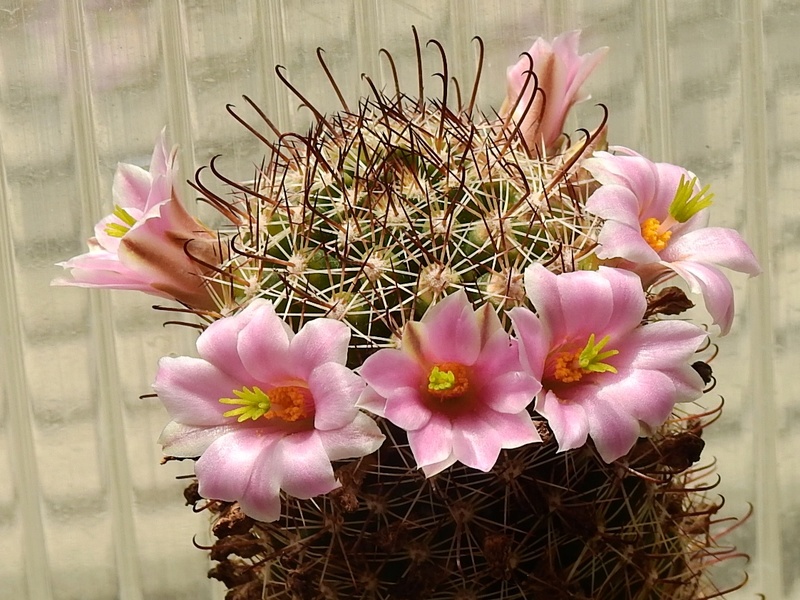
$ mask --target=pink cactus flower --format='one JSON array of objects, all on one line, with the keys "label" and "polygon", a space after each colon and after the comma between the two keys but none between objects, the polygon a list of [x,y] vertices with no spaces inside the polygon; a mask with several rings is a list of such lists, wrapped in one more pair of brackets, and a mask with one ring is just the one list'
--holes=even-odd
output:
[{"label": "pink cactus flower", "polygon": [[526,408],[540,388],[539,382],[523,370],[519,360],[517,344],[504,330],[495,311],[487,303],[475,312],[463,290],[449,296],[430,308],[419,322],[408,323],[403,333],[400,349],[381,349],[367,359],[359,371],[369,385],[358,404],[407,430],[409,445],[418,465],[429,478],[457,461],[486,473],[495,465],[501,449],[518,447],[541,439]]},{"label": "pink cactus flower", "polygon": [[546,418],[562,451],[582,447],[590,436],[602,459],[609,463],[626,454],[640,435],[645,435],[661,425],[668,418],[675,403],[694,400],[702,394],[703,380],[690,365],[691,358],[707,335],[701,328],[683,321],[664,321],[640,325],[647,305],[638,277],[629,271],[604,267],[596,271],[580,271],[556,275],[535,263],[524,274],[526,291],[536,309],[536,314],[520,306],[509,311],[519,343],[522,363],[543,386],[536,399],[535,410]]},{"label": "pink cactus flower", "polygon": [[582,164],[601,185],[587,201],[586,211],[605,220],[598,237],[599,247],[596,255],[601,259],[621,258],[628,262],[619,265],[637,271],[646,287],[677,274],[688,283],[692,292],[702,294],[707,309],[724,336],[729,332],[734,312],[733,288],[718,266],[755,276],[761,272],[757,259],[736,230],[707,226],[712,195],[708,193],[708,186],[701,189],[693,174],[677,166],[664,163],[654,163],[626,148],[617,148],[624,156],[598,152]]},{"label": "pink cactus flower", "polygon": [[130,164],[120,163],[115,174],[112,191],[115,211],[95,224],[95,236],[88,240],[89,252],[58,264],[70,271],[71,279],[55,279],[54,285],[137,290],[165,298],[175,299],[196,308],[216,308],[205,279],[206,269],[186,253],[212,265],[219,262],[217,237],[188,214],[175,193],[173,182],[177,168],[175,150],[168,154],[163,130],[154,150],[149,171]]},{"label": "pink cactus flower", "polygon": [[510,116],[519,127],[522,135],[529,148],[539,147],[542,151],[553,148],[561,135],[567,115],[571,107],[578,102],[588,99],[588,95],[581,94],[581,86],[607,53],[607,46],[588,54],[578,55],[580,30],[561,34],[550,43],[538,37],[528,52],[513,66],[507,69],[507,95],[499,114],[505,120]]},{"label": "pink cactus flower", "polygon": [[258,298],[236,315],[215,321],[197,338],[198,357],[161,358],[154,388],[173,418],[159,438],[167,456],[200,457],[195,467],[202,497],[239,502],[244,512],[255,519],[272,522],[280,516],[280,489],[297,498],[311,498],[339,487],[330,462],[363,456],[378,450],[384,438],[375,422],[354,406],[365,385],[359,376],[345,366],[350,336],[349,327],[337,320],[320,318],[307,322],[297,335],[277,316],[271,303]]}]

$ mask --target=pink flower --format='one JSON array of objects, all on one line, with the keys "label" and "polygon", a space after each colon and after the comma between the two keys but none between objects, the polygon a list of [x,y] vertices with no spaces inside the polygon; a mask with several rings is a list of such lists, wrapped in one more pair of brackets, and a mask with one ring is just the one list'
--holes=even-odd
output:
[{"label": "pink flower", "polygon": [[573,31],[559,35],[551,44],[538,37],[528,52],[513,66],[507,69],[507,95],[500,112],[500,117],[505,120],[510,116],[519,125],[521,134],[530,149],[539,146],[542,151],[553,147],[560,136],[569,110],[575,103],[588,99],[588,95],[581,95],[581,86],[609,50],[605,46],[590,54],[578,55],[580,31]]},{"label": "pink flower", "polygon": [[349,328],[340,321],[324,318],[312,319],[295,335],[276,314],[271,303],[258,298],[236,315],[215,321],[199,337],[196,345],[201,358],[181,357],[161,359],[154,387],[173,419],[164,430],[159,440],[166,454],[181,457],[198,457],[196,472],[202,497],[240,502],[243,511],[251,517],[270,522],[280,517],[280,490],[301,499],[329,492],[338,486],[330,461],[363,456],[378,450],[384,438],[374,421],[354,406],[365,385],[361,378],[345,366],[350,336]]},{"label": "pink flower", "polygon": [[547,419],[562,451],[582,446],[590,436],[603,460],[610,462],[626,454],[640,435],[649,433],[668,418],[675,403],[696,399],[702,394],[703,380],[690,365],[691,358],[707,335],[702,329],[683,321],[663,321],[640,326],[647,304],[638,277],[628,271],[603,267],[598,271],[580,271],[556,275],[536,263],[525,271],[525,289],[537,312],[518,307],[509,311],[519,341],[522,363],[544,386],[536,398],[535,410]]},{"label": "pink flower", "polygon": [[165,298],[178,300],[193,307],[214,309],[215,305],[204,277],[206,269],[188,256],[186,252],[211,265],[219,263],[217,237],[188,214],[175,194],[173,179],[177,170],[175,150],[168,154],[163,130],[154,150],[149,172],[135,165],[120,163],[115,174],[112,191],[114,203],[114,212],[95,225],[95,236],[88,240],[89,252],[58,264],[70,271],[71,279],[56,279],[54,285],[137,290]]},{"label": "pink flower", "polygon": [[523,371],[519,361],[517,343],[504,331],[497,315],[487,303],[475,312],[463,290],[447,297],[429,309],[420,321],[407,324],[399,349],[381,349],[367,359],[359,371],[369,386],[358,405],[386,418],[407,431],[409,444],[418,466],[430,477],[458,461],[485,472],[493,467],[501,449],[518,447],[541,439],[526,409],[541,385],[536,379]]},{"label": "pink flower", "polygon": [[701,189],[694,176],[684,169],[667,163],[654,163],[628,149],[619,148],[626,156],[616,156],[606,152],[598,152],[583,165],[601,185],[587,201],[586,211],[605,219],[598,240],[600,247],[596,254],[600,259],[620,258],[630,262],[630,268],[640,275],[646,288],[667,276],[679,275],[688,283],[692,293],[702,293],[707,309],[724,336],[729,331],[734,313],[733,291],[730,282],[716,266],[721,266],[753,276],[761,272],[758,263],[749,247],[737,232],[731,229],[707,226],[712,194],[707,193],[708,187]]}]

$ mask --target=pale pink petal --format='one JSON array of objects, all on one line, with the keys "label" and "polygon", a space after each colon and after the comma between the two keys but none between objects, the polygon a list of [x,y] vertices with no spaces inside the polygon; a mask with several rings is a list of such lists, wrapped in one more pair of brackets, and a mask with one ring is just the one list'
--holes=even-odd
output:
[{"label": "pale pink petal", "polygon": [[222,416],[230,407],[219,402],[220,398],[234,398],[233,391],[243,388],[240,381],[228,375],[213,365],[201,359],[188,357],[164,357],[159,362],[159,367],[153,387],[174,420],[187,425],[200,426],[215,426],[224,424],[229,420]]},{"label": "pale pink petal", "polygon": [[386,398],[378,394],[375,390],[368,386],[362,393],[358,400],[357,405],[358,407],[378,416],[384,417],[385,415]]},{"label": "pale pink petal", "polygon": [[582,403],[588,424],[590,435],[601,457],[607,464],[626,454],[632,448],[639,436],[640,430],[639,422],[627,413],[618,409],[613,398],[609,398],[598,396],[595,401],[587,401]]},{"label": "pale pink petal", "polygon": [[114,204],[124,208],[135,208],[143,213],[148,209],[147,202],[152,182],[152,175],[138,166],[125,163],[119,163],[115,173],[112,185],[112,195]]},{"label": "pale pink petal", "polygon": [[235,350],[246,372],[257,381],[279,385],[290,376],[291,368],[289,353],[290,340],[294,335],[283,320],[277,316],[271,302],[258,299],[248,305],[248,321],[237,333]]},{"label": "pale pink petal", "polygon": [[567,337],[588,338],[591,333],[599,333],[608,321],[612,311],[612,291],[606,278],[598,277],[596,272],[575,272],[558,276],[540,264],[536,263],[526,269],[524,276],[526,291],[545,327],[550,330],[554,343],[559,343]]},{"label": "pale pink petal", "polygon": [[478,318],[464,291],[460,290],[439,302],[426,311],[417,329],[422,331],[423,346],[426,359],[432,363],[454,362],[464,365],[472,365],[477,359],[480,352],[480,326]]},{"label": "pale pink petal", "polygon": [[314,400],[315,408],[314,427],[318,430],[330,430],[344,427],[353,421],[359,412],[355,405],[365,386],[365,381],[344,365],[330,362],[316,367],[311,373],[307,383]]},{"label": "pale pink petal", "polygon": [[433,477],[444,470],[457,462],[456,456],[452,453],[446,458],[438,462],[425,465],[420,467],[427,478]]},{"label": "pale pink petal", "polygon": [[416,430],[408,431],[408,441],[417,465],[422,468],[426,466],[445,461],[451,457],[453,445],[453,437],[452,424],[448,418],[440,414],[434,414],[425,426]]},{"label": "pale pink petal", "polygon": [[316,431],[328,457],[330,461],[334,461],[365,456],[378,450],[384,441],[385,437],[373,419],[360,412],[352,421],[343,427],[326,431]]},{"label": "pale pink petal", "polygon": [[359,372],[372,389],[385,398],[398,388],[419,386],[421,382],[427,380],[428,374],[419,363],[407,354],[399,350],[387,348],[379,350],[365,360],[364,364],[360,367]]},{"label": "pale pink petal", "polygon": [[662,260],[669,262],[689,260],[696,262],[710,263],[754,276],[762,271],[752,251],[738,232],[732,229],[713,227],[708,227],[690,232],[671,241],[661,253]]},{"label": "pale pink petal", "polygon": [[470,467],[487,472],[495,465],[501,449],[515,448],[530,443],[542,441],[529,414],[524,410],[514,414],[504,414],[489,410],[477,414],[471,413],[457,418],[453,424],[453,454],[457,460]]},{"label": "pale pink petal", "polygon": [[544,333],[540,319],[531,311],[522,307],[514,307],[508,313],[511,319],[516,336],[519,342],[520,363],[537,381],[541,381],[550,341],[549,335]]},{"label": "pale pink petal", "polygon": [[240,507],[244,513],[254,519],[266,522],[276,521],[281,515],[281,505],[279,481],[275,474],[274,466],[275,462],[274,458],[278,440],[276,439],[258,458],[253,467],[249,482],[239,498]]},{"label": "pale pink petal", "polygon": [[[667,373],[654,370],[620,368],[611,383],[597,389],[595,397],[584,402],[588,413],[590,403],[603,403],[613,406],[615,411],[655,428],[664,423],[671,413],[675,403],[676,395],[675,385]],[[593,438],[599,428],[593,430],[589,430]],[[630,447],[621,452],[626,454]]]},{"label": "pale pink petal", "polygon": [[631,229],[639,231],[641,227],[639,200],[631,190],[624,186],[613,184],[607,184],[599,187],[588,199],[585,206],[587,212],[606,220],[612,220]]},{"label": "pale pink petal", "polygon": [[406,387],[394,390],[387,398],[385,409],[385,417],[398,426],[408,431],[417,430],[428,425],[433,415],[438,414],[433,412],[424,402],[419,387]]},{"label": "pale pink petal", "polygon": [[720,335],[725,336],[730,330],[734,314],[734,302],[733,289],[728,279],[723,273],[713,266],[689,261],[679,261],[673,263],[665,264],[683,278],[689,285],[692,292],[702,294],[705,305],[715,324],[720,325]]},{"label": "pale pink petal", "polygon": [[473,376],[483,380],[489,380],[502,373],[521,368],[519,364],[519,351],[516,340],[512,340],[507,332],[500,328],[485,340],[478,358],[471,369]]},{"label": "pale pink petal", "polygon": [[289,359],[294,365],[294,373],[297,377],[307,380],[317,366],[330,362],[345,364],[347,360],[347,354],[350,337],[350,331],[347,325],[343,322],[327,318],[317,318],[306,323],[291,342]]},{"label": "pale pink petal", "polygon": [[659,254],[643,239],[640,227],[632,228],[614,221],[606,221],[603,226],[598,236],[599,247],[596,252],[599,259],[620,258],[636,263],[643,264],[654,263],[660,260]]},{"label": "pale pink petal", "polygon": [[541,388],[541,384],[531,375],[520,371],[509,371],[487,382],[482,388],[480,394],[482,403],[499,413],[508,413],[515,414],[525,409],[532,401]]},{"label": "pale pink petal", "polygon": [[165,455],[186,458],[200,457],[216,439],[235,430],[233,425],[222,425],[214,427],[200,427],[187,425],[172,420],[163,429],[158,441],[163,450]]},{"label": "pale pink petal", "polygon": [[340,485],[334,478],[333,470],[328,456],[317,432],[313,430],[291,434],[284,437],[277,443],[274,454],[275,461],[272,466],[274,475],[280,483],[280,487],[290,495],[302,499],[309,498],[332,491]]},{"label": "pale pink petal", "polygon": [[281,436],[277,435],[265,435],[257,429],[239,429],[217,438],[206,450],[194,466],[199,483],[199,492],[203,497],[229,501],[240,500],[249,484],[256,465],[273,462],[274,446]]},{"label": "pale pink petal", "polygon": [[244,366],[239,355],[238,340],[239,334],[250,321],[250,315],[262,305],[260,301],[254,301],[243,311],[235,315],[214,321],[199,337],[196,344],[199,355],[204,360],[216,366],[221,370],[240,381],[250,384],[254,378]]},{"label": "pale pink petal", "polygon": [[471,418],[463,418],[455,421],[452,431],[452,451],[457,460],[466,465],[484,472],[490,471],[496,462],[503,444],[504,437],[500,431],[484,420],[490,411],[485,411],[477,415],[470,415]]},{"label": "pale pink petal", "polygon": [[620,352],[616,359],[619,363],[633,369],[659,369],[672,368],[677,364],[688,364],[708,335],[704,330],[688,322],[672,320],[647,324],[630,332],[622,342],[617,343],[614,348]]},{"label": "pale pink petal", "polygon": [[586,442],[589,431],[589,424],[585,410],[579,402],[559,399],[553,391],[543,391],[537,398],[535,410],[545,418],[559,445],[559,451],[564,451],[583,446]]},{"label": "pale pink petal", "polygon": [[619,185],[629,189],[637,199],[640,207],[639,214],[647,210],[650,201],[656,193],[657,175],[654,164],[645,158],[637,154],[630,156],[617,156],[603,151],[595,152],[592,158],[586,160],[583,165],[601,185]]}]

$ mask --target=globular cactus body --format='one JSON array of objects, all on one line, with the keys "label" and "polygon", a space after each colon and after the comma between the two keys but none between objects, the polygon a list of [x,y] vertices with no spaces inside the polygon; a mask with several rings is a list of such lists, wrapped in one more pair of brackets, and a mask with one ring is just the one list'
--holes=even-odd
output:
[{"label": "globular cactus body", "polygon": [[[723,557],[709,528],[718,506],[706,498],[700,480],[708,469],[693,467],[703,447],[701,419],[674,416],[660,430],[639,441],[624,459],[607,465],[591,445],[561,453],[543,418],[530,412],[545,442],[505,451],[488,474],[457,464],[428,479],[417,469],[404,432],[384,419],[378,421],[388,439],[376,454],[336,465],[340,489],[306,501],[283,495],[281,518],[271,524],[251,520],[233,503],[210,501],[205,504],[216,514],[213,558],[220,562],[209,574],[229,586],[228,599],[510,600],[578,598],[608,600],[705,598],[717,593],[705,574],[706,565]],[[407,322],[419,320],[427,308],[457,288],[465,290],[473,304],[491,302],[510,331],[506,310],[527,304],[522,270],[537,262],[557,273],[596,268],[597,218],[584,212],[584,203],[597,184],[581,167],[581,160],[604,146],[604,123],[572,144],[567,140],[552,153],[527,143],[512,120],[493,120],[475,114],[473,106],[384,95],[374,91],[357,109],[325,117],[319,113],[309,135],[284,134],[269,143],[271,154],[249,184],[235,184],[234,200],[220,198],[197,180],[207,200],[240,223],[230,240],[231,258],[215,278],[228,289],[228,311],[257,297],[268,299],[294,330],[316,317],[332,317],[348,323],[353,335],[347,364],[356,367],[379,348],[396,347]],[[650,298],[647,319],[680,312],[691,305],[678,289]]]}]

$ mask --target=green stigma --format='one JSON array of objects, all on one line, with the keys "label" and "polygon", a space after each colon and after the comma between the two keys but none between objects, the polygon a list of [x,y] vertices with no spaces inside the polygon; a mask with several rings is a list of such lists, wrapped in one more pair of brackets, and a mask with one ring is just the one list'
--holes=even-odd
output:
[{"label": "green stigma", "polygon": [[109,236],[116,237],[123,237],[137,221],[124,209],[120,205],[115,205],[112,215],[116,217],[126,225],[124,225],[117,223],[110,223],[105,226],[105,231]]},{"label": "green stigma", "polygon": [[223,417],[238,417],[238,422],[242,422],[250,419],[254,421],[261,417],[269,411],[271,407],[271,402],[269,397],[259,388],[255,386],[250,391],[246,386],[239,390],[233,390],[233,394],[238,398],[220,398],[219,402],[223,404],[234,405],[240,405],[239,407],[223,413]]},{"label": "green stigma", "polygon": [[434,366],[429,376],[428,390],[433,391],[442,391],[452,389],[455,383],[455,374],[451,371],[441,371],[438,366]]},{"label": "green stigma", "polygon": [[669,213],[677,222],[684,223],[700,211],[708,207],[712,204],[713,193],[708,193],[710,185],[706,185],[698,192],[694,194],[694,188],[697,183],[697,178],[695,177],[687,181],[683,174],[673,200],[669,208]]},{"label": "green stigma", "polygon": [[605,372],[617,373],[616,368],[602,361],[619,353],[619,350],[609,350],[605,352],[601,352],[610,339],[608,335],[603,338],[595,345],[595,335],[591,334],[587,344],[578,356],[578,363],[581,368],[588,371],[600,373]]}]

